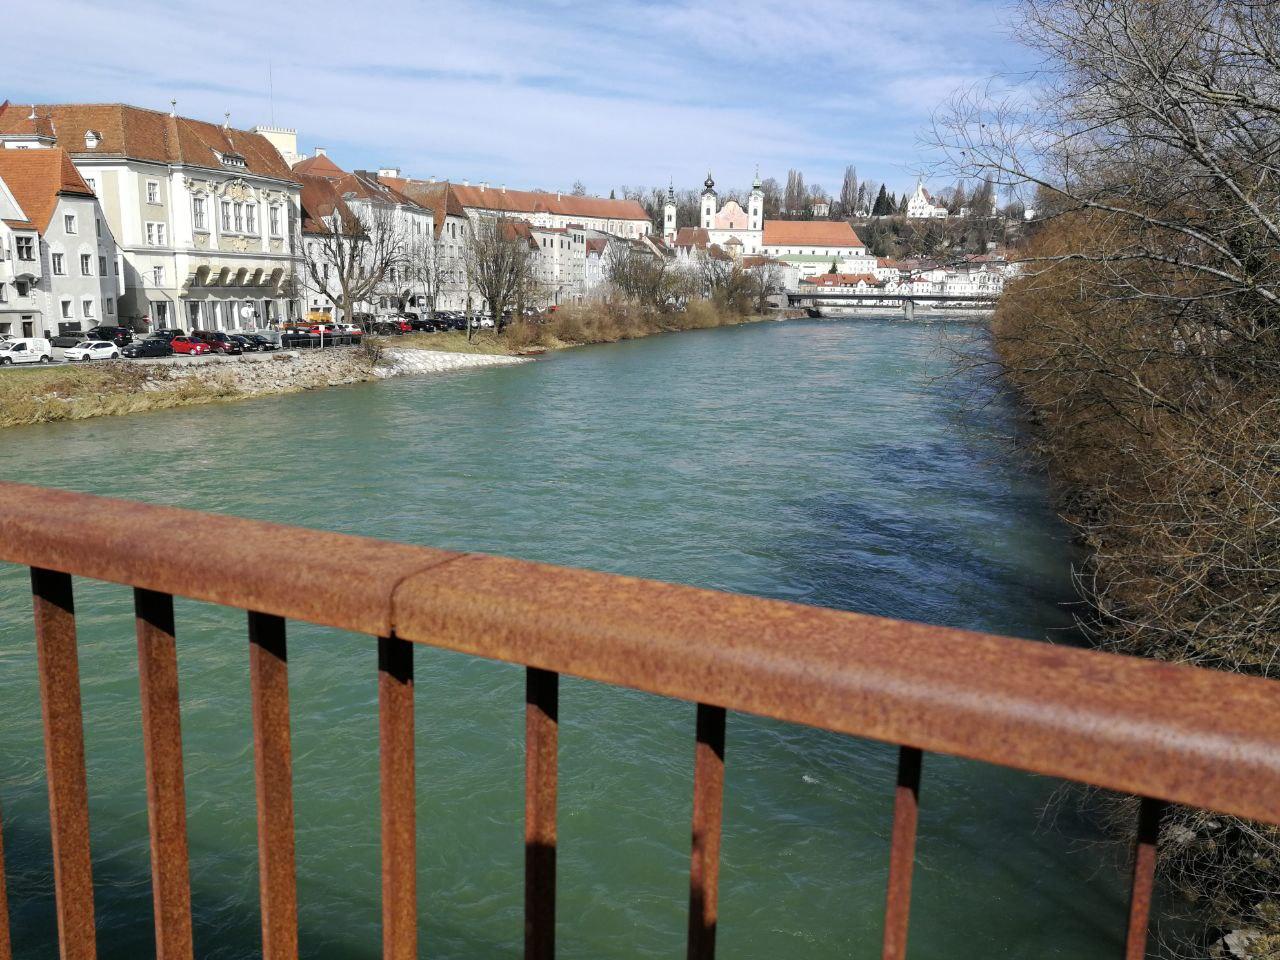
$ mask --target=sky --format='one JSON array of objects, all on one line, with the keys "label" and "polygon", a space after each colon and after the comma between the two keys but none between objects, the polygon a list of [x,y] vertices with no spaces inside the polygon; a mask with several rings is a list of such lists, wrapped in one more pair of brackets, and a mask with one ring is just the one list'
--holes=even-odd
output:
[{"label": "sky", "polygon": [[698,187],[709,170],[722,188],[746,186],[756,169],[785,183],[789,167],[836,194],[846,165],[897,190],[910,188],[931,161],[923,142],[933,110],[958,86],[1027,70],[1029,56],[1015,41],[1008,0],[518,0],[304,0],[219,0],[213,5],[154,0],[45,0],[18,17],[19,32],[5,41],[5,97],[15,102],[124,102],[166,111],[175,97],[181,115],[220,122],[228,110],[236,128],[272,123],[297,129],[302,153],[322,145],[345,170],[398,166],[408,175],[556,190],[580,181],[598,195],[625,186]]}]

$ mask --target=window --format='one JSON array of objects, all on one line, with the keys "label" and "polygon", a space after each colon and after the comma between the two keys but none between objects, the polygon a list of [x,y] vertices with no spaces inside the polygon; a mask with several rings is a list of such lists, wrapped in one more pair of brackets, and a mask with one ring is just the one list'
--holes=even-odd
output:
[{"label": "window", "polygon": [[221,201],[221,231],[228,232],[232,229],[231,224],[231,210],[232,206],[230,201]]},{"label": "window", "polygon": [[60,276],[65,275],[64,256],[62,253],[53,253],[51,256],[52,271],[54,275]]},{"label": "window", "polygon": [[74,317],[72,302],[70,299],[63,299],[61,302],[61,316],[65,319],[70,319]]},{"label": "window", "polygon": [[162,266],[154,266],[152,269],[152,278],[154,286],[165,286],[165,268]]},{"label": "window", "polygon": [[98,258],[99,276],[107,276],[106,256],[99,256]]},{"label": "window", "polygon": [[194,229],[202,231],[206,230],[206,202],[204,198],[196,196],[193,200],[193,223]]},{"label": "window", "polygon": [[90,189],[92,191],[96,193],[96,178],[88,177],[84,177],[85,182]]},{"label": "window", "polygon": [[93,319],[95,310],[93,299],[86,298],[82,300],[82,316],[87,319]]},{"label": "window", "polygon": [[103,232],[102,225],[102,220],[99,218],[95,218],[96,230],[96,236],[101,237]]},{"label": "window", "polygon": [[92,259],[92,255],[86,253],[80,255],[80,271],[82,276],[93,276]]},{"label": "window", "polygon": [[26,298],[29,293],[29,281],[15,281],[15,292],[18,298]]},{"label": "window", "polygon": [[6,284],[0,283],[0,303],[4,303],[8,301],[7,290]]},{"label": "window", "polygon": [[151,204],[160,204],[159,182],[154,180],[148,180],[146,187],[146,192],[147,202]]},{"label": "window", "polygon": [[235,232],[239,233],[244,231],[244,221],[243,217],[244,209],[244,204],[237,202],[233,204],[234,224],[234,228]]},{"label": "window", "polygon": [[246,228],[248,233],[255,235],[258,233],[257,222],[257,207],[256,203],[249,203],[245,205],[246,219]]},{"label": "window", "polygon": [[280,225],[280,206],[274,205],[269,208],[269,225],[271,236],[280,236],[281,232]]},{"label": "window", "polygon": [[34,261],[34,240],[30,237],[15,237],[16,249],[16,255],[18,260],[29,261]]},{"label": "window", "polygon": [[146,233],[147,245],[152,246],[164,246],[166,242],[166,224],[158,222],[148,222],[146,225]]},{"label": "window", "polygon": [[64,232],[69,235],[73,235],[77,233],[77,227],[76,216],[73,214],[66,214],[64,217]]},{"label": "window", "polygon": [[115,309],[114,300],[108,297],[105,301],[106,314],[112,317],[115,313]]}]

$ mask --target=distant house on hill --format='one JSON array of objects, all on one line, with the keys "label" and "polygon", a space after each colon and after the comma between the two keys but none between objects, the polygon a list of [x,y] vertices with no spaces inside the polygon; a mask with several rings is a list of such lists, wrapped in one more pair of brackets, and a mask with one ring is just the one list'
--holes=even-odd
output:
[{"label": "distant house on hill", "polygon": [[907,203],[907,218],[922,219],[945,218],[948,214],[946,207],[936,203],[928,191],[924,188],[922,183],[918,182],[916,190]]}]

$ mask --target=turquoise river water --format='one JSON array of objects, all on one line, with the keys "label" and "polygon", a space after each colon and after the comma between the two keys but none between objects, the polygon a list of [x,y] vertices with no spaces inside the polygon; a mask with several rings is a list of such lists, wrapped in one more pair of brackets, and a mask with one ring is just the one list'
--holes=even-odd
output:
[{"label": "turquoise river water", "polygon": [[[1018,456],[1015,423],[1006,397],[952,370],[945,341],[975,331],[961,324],[864,321],[767,323],[573,350],[521,365],[128,417],[7,430],[0,437],[0,477],[450,548],[490,552],[1032,638],[1063,640],[1071,594],[1069,538],[1051,511],[1043,483]],[[728,724],[719,953],[735,960],[878,957],[895,758],[892,747],[734,714]],[[1058,782],[952,758],[926,756],[910,956],[961,960],[1087,958],[1118,951],[1125,915],[1121,867],[1067,806],[1049,804]],[[693,706],[568,678],[562,683],[558,942],[563,959],[679,957],[686,926]],[[519,957],[522,943],[523,674],[520,668],[419,648],[417,706],[422,955],[445,958]],[[289,635],[302,954],[310,958],[379,956],[376,653],[371,639],[293,623]],[[197,956],[249,958],[258,952],[257,866],[245,623],[241,612],[180,600],[177,608]],[[152,950],[147,828],[131,593],[120,586],[76,581],[100,957],[135,958]],[[0,564],[0,793],[16,956],[54,956],[56,933],[27,571]],[[342,589],[314,579],[303,555],[292,572],[299,591]]]}]

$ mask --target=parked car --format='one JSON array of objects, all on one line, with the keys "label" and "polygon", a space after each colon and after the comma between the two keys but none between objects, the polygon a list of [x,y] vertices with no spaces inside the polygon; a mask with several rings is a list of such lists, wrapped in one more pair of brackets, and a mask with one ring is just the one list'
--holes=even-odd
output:
[{"label": "parked car", "polygon": [[238,355],[244,352],[241,345],[228,334],[221,331],[213,331],[193,330],[190,337],[208,345],[211,352],[233,355]]},{"label": "parked car", "polygon": [[195,356],[208,354],[211,349],[208,344],[187,336],[174,336],[170,342],[174,353]]},{"label": "parked car", "polygon": [[285,348],[308,347],[319,344],[319,336],[311,333],[310,329],[306,327],[291,326],[284,328],[281,332],[281,346]]},{"label": "parked car", "polygon": [[363,335],[362,329],[357,324],[338,324],[337,326],[339,333],[349,336],[354,340],[360,339]]},{"label": "parked car", "polygon": [[277,343],[273,340],[261,334],[253,333],[238,335],[241,339],[253,345],[252,349],[260,351],[271,351],[277,349]]},{"label": "parked car", "polygon": [[0,345],[0,365],[9,365],[23,363],[49,363],[52,359],[52,345],[48,339],[40,338],[6,338]]},{"label": "parked car", "polygon": [[157,330],[150,335],[153,337],[163,338],[170,341],[176,337],[187,336],[185,330],[174,328],[167,328]]},{"label": "parked car", "polygon": [[256,342],[250,340],[246,335],[240,334],[230,334],[230,339],[234,340],[241,348],[242,352],[257,352],[261,349]]},{"label": "parked car", "polygon": [[120,348],[113,342],[101,340],[86,340],[74,347],[67,348],[63,357],[69,362],[79,361],[84,362],[100,359],[116,359],[120,357]]},{"label": "parked car", "polygon": [[134,337],[129,329],[122,326],[98,326],[89,330],[82,336],[85,341],[109,341],[120,347],[132,341]]},{"label": "parked car", "polygon": [[432,319],[425,317],[415,317],[409,321],[411,327],[414,331],[425,332],[436,332],[436,326]]},{"label": "parked car", "polygon": [[79,322],[59,322],[57,335],[51,338],[51,345],[57,347],[71,347],[83,342],[86,338]]},{"label": "parked car", "polygon": [[[490,316],[484,315],[476,318],[475,322],[475,326],[479,328],[487,328],[492,329],[495,325],[493,320]],[[504,319],[509,320],[509,317],[504,317]]]},{"label": "parked car", "polygon": [[150,357],[165,357],[173,355],[174,350],[170,340],[162,337],[148,337],[141,340],[136,340],[121,348],[122,356],[132,359]]}]

